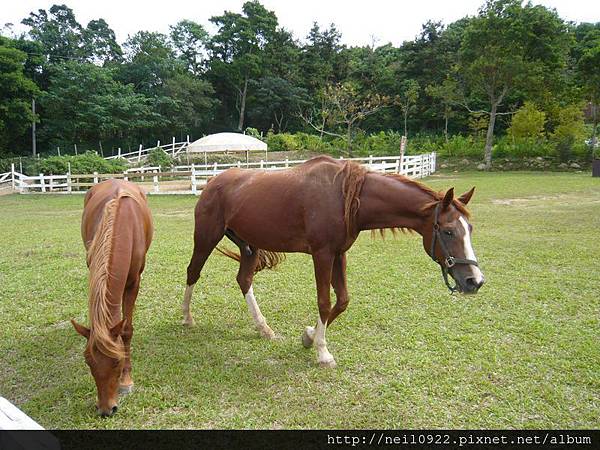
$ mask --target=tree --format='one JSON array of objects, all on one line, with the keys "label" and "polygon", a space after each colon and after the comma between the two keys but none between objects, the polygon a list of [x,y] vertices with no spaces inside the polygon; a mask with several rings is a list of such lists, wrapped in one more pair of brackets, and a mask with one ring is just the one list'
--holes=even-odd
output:
[{"label": "tree", "polygon": [[0,155],[10,149],[14,151],[14,146],[18,146],[18,141],[22,139],[23,135],[29,128],[35,118],[31,110],[31,100],[40,93],[34,82],[26,77],[24,73],[24,64],[27,57],[25,53],[12,47],[10,40],[0,37]]},{"label": "tree", "polygon": [[564,22],[560,19],[556,13],[541,6],[533,6],[529,3],[523,6],[520,0],[488,0],[481,9],[478,16],[471,20],[465,31],[460,53],[458,76],[462,84],[465,96],[463,105],[473,113],[472,104],[483,105],[487,103],[488,109],[478,109],[489,116],[484,155],[486,168],[491,168],[493,136],[497,115],[513,113],[512,111],[500,112],[501,109],[511,94],[519,94],[523,96],[541,90],[545,82],[550,82],[565,65],[569,39]]},{"label": "tree", "polygon": [[241,14],[226,11],[223,15],[211,17],[210,21],[218,27],[218,32],[211,39],[208,45],[212,78],[226,81],[227,85],[234,89],[236,96],[235,106],[239,113],[237,128],[240,132],[244,126],[245,114],[249,83],[259,78],[262,72],[261,55],[268,43],[272,41],[277,29],[278,22],[275,14],[267,9],[257,1],[244,2]]},{"label": "tree", "polygon": [[81,55],[82,35],[82,27],[76,20],[72,9],[64,5],[53,5],[48,12],[40,8],[37,13],[31,12],[28,18],[23,19],[21,23],[30,27],[29,34],[33,40],[40,42],[49,63],[56,63],[71,59],[79,59]]},{"label": "tree", "polygon": [[142,95],[134,93],[132,85],[125,86],[115,81],[110,70],[92,64],[69,61],[52,66],[50,77],[50,89],[40,100],[45,112],[44,134],[49,141],[59,144],[86,143],[95,146],[100,140],[118,137],[122,138],[138,134],[143,130],[149,128],[159,121],[160,117],[152,110],[150,101]]},{"label": "tree", "polygon": [[209,35],[202,25],[189,20],[182,20],[175,25],[170,27],[170,37],[178,56],[184,63],[188,70],[193,74],[197,76],[201,75],[204,68],[206,52],[206,46],[209,39]]},{"label": "tree", "polygon": [[[389,98],[377,94],[373,94],[362,97],[358,94],[356,87],[350,83],[345,84],[329,85],[321,92],[322,100],[322,106],[316,115],[314,110],[308,114],[302,112],[301,116],[304,121],[320,133],[345,138],[346,142],[346,152],[348,156],[352,156],[352,144],[355,131],[359,123],[367,117],[374,114],[391,103]],[[345,135],[332,131],[325,131],[326,125],[335,130],[345,128]],[[315,121],[315,115],[321,119],[320,123]]]},{"label": "tree", "polygon": [[419,83],[415,80],[405,80],[401,85],[401,93],[398,95],[396,100],[400,107],[403,113],[404,127],[404,136],[408,136],[407,127],[407,121],[409,113],[415,107],[417,100],[419,96],[420,88]]},{"label": "tree", "polygon": [[82,44],[81,53],[88,61],[100,64],[105,64],[112,61],[117,62],[121,60],[123,53],[119,44],[117,43],[114,31],[108,25],[104,19],[99,19],[90,21],[87,26],[82,32]]},{"label": "tree", "polygon": [[428,85],[425,90],[428,95],[440,103],[443,109],[444,127],[444,132],[445,142],[448,143],[448,127],[449,119],[454,116],[455,113],[453,107],[459,104],[460,100],[460,96],[458,92],[458,87],[456,81],[448,77],[440,85]]},{"label": "tree", "polygon": [[293,85],[292,83],[282,78],[269,76],[259,79],[255,84],[254,107],[252,113],[249,117],[253,119],[256,124],[262,121],[263,129],[267,129],[274,124],[276,125],[275,130],[279,133],[285,130],[290,119],[293,118],[298,111],[303,109],[310,104],[307,92],[304,88]]},{"label": "tree", "polygon": [[597,142],[597,133],[600,111],[600,74],[599,70],[600,66],[600,29],[593,33],[595,37],[587,42],[587,47],[583,52],[577,64],[580,79],[584,93],[589,102],[590,112],[592,123],[592,133],[590,143],[592,150],[592,158],[595,158]]}]

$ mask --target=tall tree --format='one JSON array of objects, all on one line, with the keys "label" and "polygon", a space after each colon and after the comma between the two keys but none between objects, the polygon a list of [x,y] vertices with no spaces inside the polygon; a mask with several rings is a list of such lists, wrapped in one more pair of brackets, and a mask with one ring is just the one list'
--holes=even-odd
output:
[{"label": "tall tree", "polygon": [[30,127],[34,119],[31,109],[32,98],[38,95],[39,91],[34,82],[24,75],[24,64],[27,57],[25,53],[12,47],[11,41],[0,36],[0,155],[16,150],[21,150],[19,142]]},{"label": "tall tree", "polygon": [[206,54],[206,46],[209,39],[209,35],[202,25],[189,20],[182,20],[175,25],[170,27],[170,37],[178,56],[184,63],[189,71],[196,76],[202,75],[204,69]]},{"label": "tall tree", "polygon": [[278,22],[275,13],[268,10],[257,1],[245,2],[242,8],[242,14],[226,11],[223,15],[211,17],[210,21],[218,27],[218,32],[213,36],[208,45],[210,56],[211,77],[223,80],[235,91],[236,97],[235,107],[238,111],[238,120],[237,127],[238,131],[243,131],[249,83],[260,78],[262,71],[262,53],[268,43],[272,41],[277,31]]},{"label": "tall tree", "polygon": [[82,27],[76,20],[72,9],[64,5],[53,5],[48,12],[40,8],[37,13],[32,12],[27,18],[23,19],[21,23],[30,27],[29,34],[32,39],[42,44],[42,48],[47,58],[48,62],[55,63],[71,59],[80,59],[81,55],[82,37]]},{"label": "tall tree", "polygon": [[416,80],[410,79],[404,81],[401,86],[401,91],[396,100],[402,110],[404,125],[404,136],[408,136],[407,122],[410,111],[415,108],[419,95],[421,89],[419,84]]},{"label": "tall tree", "polygon": [[100,64],[105,64],[112,61],[117,63],[122,57],[123,53],[119,44],[117,43],[115,33],[109,26],[104,19],[100,19],[90,21],[85,29],[82,30],[82,45],[81,52],[83,57],[92,62]]},{"label": "tall tree", "polygon": [[484,154],[486,169],[491,167],[494,132],[497,116],[503,114],[508,114],[513,111],[500,111],[511,94],[519,93],[525,96],[542,88],[544,81],[549,81],[565,66],[569,40],[566,25],[555,12],[542,6],[534,6],[529,3],[522,6],[520,0],[488,0],[480,10],[479,15],[471,20],[465,31],[460,54],[458,73],[465,89],[465,97],[464,106],[473,112],[473,104],[483,105],[487,103],[487,109],[480,108],[477,112],[483,112],[489,116]]}]

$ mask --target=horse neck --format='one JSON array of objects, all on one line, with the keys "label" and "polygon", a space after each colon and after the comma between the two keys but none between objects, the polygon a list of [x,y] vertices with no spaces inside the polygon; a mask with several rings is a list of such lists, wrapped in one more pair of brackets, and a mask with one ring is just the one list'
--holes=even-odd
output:
[{"label": "horse neck", "polygon": [[358,211],[357,224],[359,230],[394,228],[407,228],[421,233],[427,216],[422,212],[423,206],[434,200],[430,194],[413,183],[406,183],[394,178],[375,173],[370,173],[366,176],[360,197],[360,206]]}]

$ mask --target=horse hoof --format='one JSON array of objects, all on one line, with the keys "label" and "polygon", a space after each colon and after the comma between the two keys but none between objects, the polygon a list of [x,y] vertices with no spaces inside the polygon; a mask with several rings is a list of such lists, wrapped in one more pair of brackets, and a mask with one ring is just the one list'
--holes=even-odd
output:
[{"label": "horse hoof", "polygon": [[301,338],[303,346],[306,348],[310,348],[313,344],[314,338],[314,327],[307,326],[309,327],[306,327],[303,333]]},{"label": "horse hoof", "polygon": [[182,325],[188,327],[193,327],[195,326],[195,322],[193,318],[189,317],[191,318],[187,318],[182,321]]},{"label": "horse hoof", "polygon": [[336,367],[337,365],[335,360],[333,359],[329,360],[323,361],[319,361],[319,366],[322,368],[330,368],[332,369]]},{"label": "horse hoof", "polygon": [[119,388],[119,394],[121,395],[125,395],[129,394],[133,392],[133,384],[129,384],[131,385],[120,385]]}]

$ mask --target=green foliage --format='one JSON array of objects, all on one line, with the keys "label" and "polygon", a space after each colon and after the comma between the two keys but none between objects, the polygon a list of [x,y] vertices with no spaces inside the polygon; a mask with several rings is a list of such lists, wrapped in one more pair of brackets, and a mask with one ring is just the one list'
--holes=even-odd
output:
[{"label": "green foliage", "polygon": [[266,137],[266,141],[269,151],[291,151],[300,150],[300,144],[296,138],[295,135],[287,133],[282,133],[276,134],[269,132]]},{"label": "green foliage", "polygon": [[25,53],[12,47],[12,42],[7,39],[0,37],[0,157],[8,153],[10,149],[17,139],[22,138],[31,125],[34,119],[31,109],[31,99],[39,94],[39,90],[35,84],[24,75]]},{"label": "green foliage", "polygon": [[171,167],[175,163],[172,157],[165,153],[163,149],[158,147],[151,150],[150,151],[146,160],[144,164],[146,166],[159,166],[164,169]]},{"label": "green foliage", "polygon": [[496,140],[493,151],[494,157],[514,157],[521,158],[523,157],[554,156],[555,152],[555,148],[553,144],[544,138],[524,137],[517,139],[515,139],[509,136],[504,136]]},{"label": "green foliage", "polygon": [[565,107],[561,108],[558,114],[558,125],[556,126],[552,136],[556,146],[556,151],[559,157],[563,161],[567,161],[573,156],[574,152],[581,154],[586,134],[585,126],[583,118],[582,106],[578,104],[573,104]]},{"label": "green foliage", "polygon": [[125,160],[119,159],[106,160],[99,155],[94,151],[89,151],[79,155],[54,156],[39,160],[35,168],[35,173],[52,174],[64,174],[68,172],[70,162],[71,173],[78,174],[91,174],[94,172],[110,174],[123,172],[127,167]]},{"label": "green foliage", "polygon": [[507,131],[509,136],[510,136],[515,140],[532,139],[534,140],[542,137],[546,120],[546,114],[538,109],[532,102],[526,102],[512,117],[511,125]]}]

